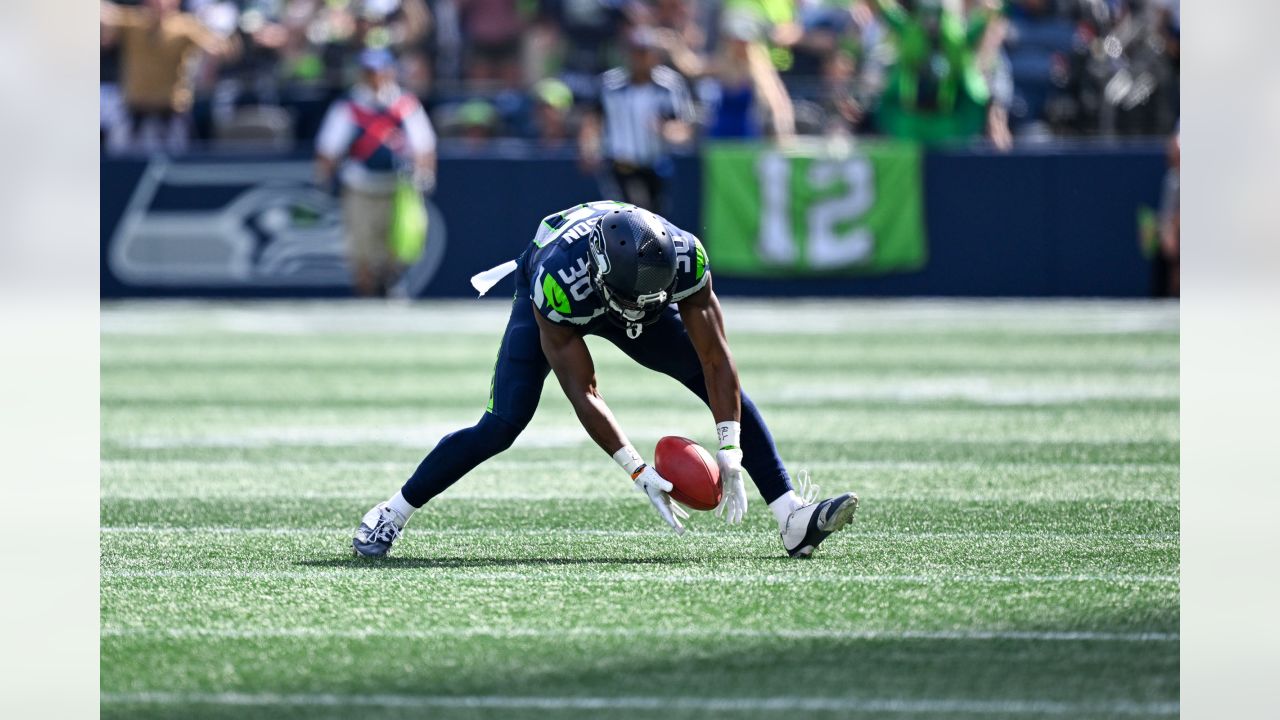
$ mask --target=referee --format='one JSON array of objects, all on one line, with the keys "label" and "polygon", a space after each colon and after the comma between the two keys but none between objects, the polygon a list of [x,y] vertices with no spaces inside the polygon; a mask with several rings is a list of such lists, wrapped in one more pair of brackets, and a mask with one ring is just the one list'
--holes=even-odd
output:
[{"label": "referee", "polygon": [[660,63],[660,38],[651,28],[637,28],[627,38],[628,66],[611,69],[601,76],[599,96],[584,118],[579,136],[583,167],[590,171],[600,171],[602,190],[606,197],[622,200],[654,212],[663,212],[665,181],[671,172],[668,145],[688,143],[692,138],[695,111],[687,84],[676,71]]}]

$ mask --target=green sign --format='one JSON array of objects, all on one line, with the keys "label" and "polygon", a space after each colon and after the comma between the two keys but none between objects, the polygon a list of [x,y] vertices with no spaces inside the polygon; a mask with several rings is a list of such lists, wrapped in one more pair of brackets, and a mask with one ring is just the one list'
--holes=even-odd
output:
[{"label": "green sign", "polygon": [[852,275],[916,270],[924,266],[927,257],[922,207],[921,150],[914,144],[860,145],[840,153],[825,145],[782,149],[758,145],[728,144],[710,146],[704,154],[705,238],[714,271],[723,275],[758,276]]}]

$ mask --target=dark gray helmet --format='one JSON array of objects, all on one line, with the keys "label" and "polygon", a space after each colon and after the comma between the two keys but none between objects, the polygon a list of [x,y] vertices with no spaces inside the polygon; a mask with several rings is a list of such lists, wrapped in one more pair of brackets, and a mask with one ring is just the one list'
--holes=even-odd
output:
[{"label": "dark gray helmet", "polygon": [[607,310],[625,323],[632,338],[639,334],[640,323],[648,317],[650,323],[658,317],[652,311],[668,304],[675,280],[677,259],[673,240],[660,219],[654,214],[640,208],[622,207],[601,216],[589,237],[588,265],[592,284],[605,302]]}]

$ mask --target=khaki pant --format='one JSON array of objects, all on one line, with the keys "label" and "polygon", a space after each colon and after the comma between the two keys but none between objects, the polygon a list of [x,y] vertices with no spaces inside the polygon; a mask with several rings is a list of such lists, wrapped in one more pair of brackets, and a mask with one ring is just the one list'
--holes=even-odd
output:
[{"label": "khaki pant", "polygon": [[398,271],[398,267],[390,252],[388,241],[392,221],[393,205],[393,194],[369,193],[343,186],[341,198],[345,236],[357,291],[365,295],[380,294],[393,282]]}]

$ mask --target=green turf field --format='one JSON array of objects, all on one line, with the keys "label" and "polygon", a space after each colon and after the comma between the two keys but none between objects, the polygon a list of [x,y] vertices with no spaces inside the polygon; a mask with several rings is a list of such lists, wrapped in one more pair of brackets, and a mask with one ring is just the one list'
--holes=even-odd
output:
[{"label": "green turf field", "polygon": [[[747,524],[729,530],[710,513],[695,513],[684,538],[671,535],[617,467],[587,439],[552,380],[532,426],[512,450],[484,465],[417,514],[388,562],[355,561],[348,540],[363,511],[395,490],[440,435],[475,421],[483,410],[506,307],[499,301],[440,304],[108,305],[102,323],[101,687],[104,718],[593,717],[657,718],[730,717],[1132,717],[1177,715],[1179,685],[1178,306],[1099,303],[726,303],[731,340],[746,389],[763,409],[792,471],[807,467],[825,491],[857,490],[864,501],[854,524],[804,562],[784,558],[771,516],[753,489]],[[593,342],[602,392],[643,453],[666,433],[713,440],[711,416],[680,385],[639,368],[606,343]]]}]

